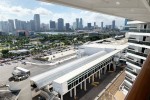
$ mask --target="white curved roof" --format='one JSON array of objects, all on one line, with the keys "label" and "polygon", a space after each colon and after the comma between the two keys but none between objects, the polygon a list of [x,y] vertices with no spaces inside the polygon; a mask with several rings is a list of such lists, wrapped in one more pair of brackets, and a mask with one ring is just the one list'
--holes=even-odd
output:
[{"label": "white curved roof", "polygon": [[53,3],[55,3],[59,4],[73,7],[77,8],[84,9],[97,12],[113,15],[122,17],[134,20],[137,20],[146,22],[150,22],[150,7],[148,3],[149,0],[39,0],[41,1]]},{"label": "white curved roof", "polygon": [[99,52],[94,54],[90,56],[79,59],[75,61],[69,63],[62,66],[46,72],[39,75],[35,76],[31,78],[31,81],[34,82],[39,89],[47,85],[52,83],[52,81],[72,71],[83,66],[92,61],[97,59],[106,54],[108,53],[105,51],[101,51]]}]

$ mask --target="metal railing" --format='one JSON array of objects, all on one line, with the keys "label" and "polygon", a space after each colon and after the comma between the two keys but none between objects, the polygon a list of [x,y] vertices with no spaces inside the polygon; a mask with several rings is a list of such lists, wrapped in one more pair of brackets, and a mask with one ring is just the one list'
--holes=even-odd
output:
[{"label": "metal railing", "polygon": [[132,82],[129,78],[125,77],[125,81],[126,80],[133,84],[133,80]]},{"label": "metal railing", "polygon": [[140,67],[143,65],[141,63],[132,61],[132,60],[127,58],[127,62],[131,63]]},{"label": "metal railing", "polygon": [[127,71],[136,76],[138,75],[138,74],[126,68],[126,72]]},{"label": "metal railing", "polygon": [[141,56],[146,57],[147,57],[147,54],[146,54],[139,52],[134,51],[129,49],[127,49],[127,52]]},{"label": "metal railing", "polygon": [[150,33],[150,29],[129,29],[129,32],[139,32],[146,33]]},{"label": "metal railing", "polygon": [[131,40],[129,38],[128,42],[133,43],[140,44],[144,45],[142,44],[150,46],[150,42],[148,41],[143,41]]}]

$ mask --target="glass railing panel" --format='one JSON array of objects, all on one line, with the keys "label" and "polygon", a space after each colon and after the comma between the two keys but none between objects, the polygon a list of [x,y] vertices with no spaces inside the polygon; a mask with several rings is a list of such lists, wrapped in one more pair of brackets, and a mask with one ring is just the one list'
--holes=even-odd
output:
[{"label": "glass railing panel", "polygon": [[133,81],[126,77],[125,78],[126,80],[133,84]]},{"label": "glass railing panel", "polygon": [[143,65],[137,62],[132,61],[132,60],[127,58],[127,62],[131,63],[140,67]]},{"label": "glass railing panel", "polygon": [[137,76],[137,73],[134,72],[126,68],[126,72],[127,71],[136,76]]},{"label": "glass railing panel", "polygon": [[127,52],[141,56],[146,57],[147,57],[147,54],[142,53],[140,52],[136,52],[132,50],[128,49],[127,48]]},{"label": "glass railing panel", "polygon": [[129,38],[128,42],[133,43],[140,44],[144,45],[142,44],[150,46],[150,42],[148,41],[142,41],[130,40]]},{"label": "glass railing panel", "polygon": [[150,33],[150,29],[129,29],[129,32],[137,32],[146,33]]}]

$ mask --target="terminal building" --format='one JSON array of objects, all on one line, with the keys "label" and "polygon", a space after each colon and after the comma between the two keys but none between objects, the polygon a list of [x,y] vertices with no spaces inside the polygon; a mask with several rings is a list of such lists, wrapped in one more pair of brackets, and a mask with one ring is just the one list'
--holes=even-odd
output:
[{"label": "terminal building", "polygon": [[127,44],[121,45],[116,44],[112,42],[108,42],[104,43],[91,43],[80,46],[77,51],[78,59],[54,69],[41,74],[33,77],[31,79],[31,85],[38,89],[45,89],[54,91],[58,93],[61,99],[62,100],[63,100],[63,95],[64,95],[69,92],[70,92],[70,97],[74,97],[75,98],[77,93],[76,91],[76,87],[79,86],[80,86],[81,89],[86,90],[87,90],[86,85],[87,83],[91,83],[95,81],[94,80],[95,76],[101,77],[101,74],[105,74],[108,71],[115,71],[116,69],[116,65],[119,60],[119,58],[123,58],[123,56],[124,56],[122,52],[126,49],[128,45]]},{"label": "terminal building", "polygon": [[[85,44],[79,47],[76,51],[76,56],[77,58],[73,60],[67,61],[67,63],[60,64],[59,67],[53,69],[43,73],[33,76],[29,78],[23,78],[23,80],[21,80],[17,81],[17,84],[21,82],[22,84],[26,79],[30,80],[30,84],[27,85],[30,86],[32,95],[29,95],[28,94],[28,98],[32,98],[30,97],[35,98],[40,95],[41,96],[45,98],[48,98],[53,100],[55,97],[55,100],[60,100],[58,99],[65,100],[64,95],[68,93],[70,94],[70,97],[74,98],[78,95],[77,91],[77,87],[80,87],[81,91],[86,91],[87,89],[87,84],[92,83],[94,82],[95,78],[99,78],[100,79],[102,75],[105,75],[108,71],[112,71],[112,72],[116,70],[116,64],[117,66],[119,60],[125,57],[124,52],[128,45],[126,44],[127,40],[126,39],[118,40],[116,40],[111,38],[106,41],[107,40],[102,40]],[[22,92],[18,94],[20,95],[25,93],[26,92]],[[13,88],[13,85],[11,85],[11,88]],[[11,81],[10,84],[12,83]]]}]

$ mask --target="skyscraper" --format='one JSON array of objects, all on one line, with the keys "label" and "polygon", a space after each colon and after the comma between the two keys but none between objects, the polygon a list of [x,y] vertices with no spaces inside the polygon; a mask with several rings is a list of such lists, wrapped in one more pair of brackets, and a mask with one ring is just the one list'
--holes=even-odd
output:
[{"label": "skyscraper", "polygon": [[67,22],[65,26],[67,27],[65,28],[67,32],[68,31],[70,30],[70,24],[68,23]]},{"label": "skyscraper", "polygon": [[54,30],[53,31],[56,29],[56,25],[55,21],[50,20],[50,30]]},{"label": "skyscraper", "polygon": [[79,18],[76,18],[76,29],[79,29]]},{"label": "skyscraper", "polygon": [[112,23],[112,29],[115,29],[115,20],[113,20]]},{"label": "skyscraper", "polygon": [[91,23],[87,23],[87,28],[90,29],[92,28]]},{"label": "skyscraper", "polygon": [[9,32],[13,32],[15,28],[14,27],[14,20],[9,19],[8,21],[9,25]]},{"label": "skyscraper", "polygon": [[83,21],[81,17],[80,19],[79,28],[82,29],[83,29]]},{"label": "skyscraper", "polygon": [[21,25],[21,21],[17,19],[15,19],[15,29],[17,30],[21,30],[22,29]]},{"label": "skyscraper", "polygon": [[31,28],[32,31],[35,31],[35,24],[34,20],[30,20]]},{"label": "skyscraper", "polygon": [[40,31],[40,15],[39,14],[35,14],[34,17],[35,29],[35,31]]},{"label": "skyscraper", "polygon": [[64,29],[64,20],[61,18],[59,18],[58,21],[58,31],[63,31]]},{"label": "skyscraper", "polygon": [[30,21],[27,21],[26,24],[26,30],[31,31],[31,25]]},{"label": "skyscraper", "polygon": [[101,22],[101,29],[103,29],[103,22]]}]

